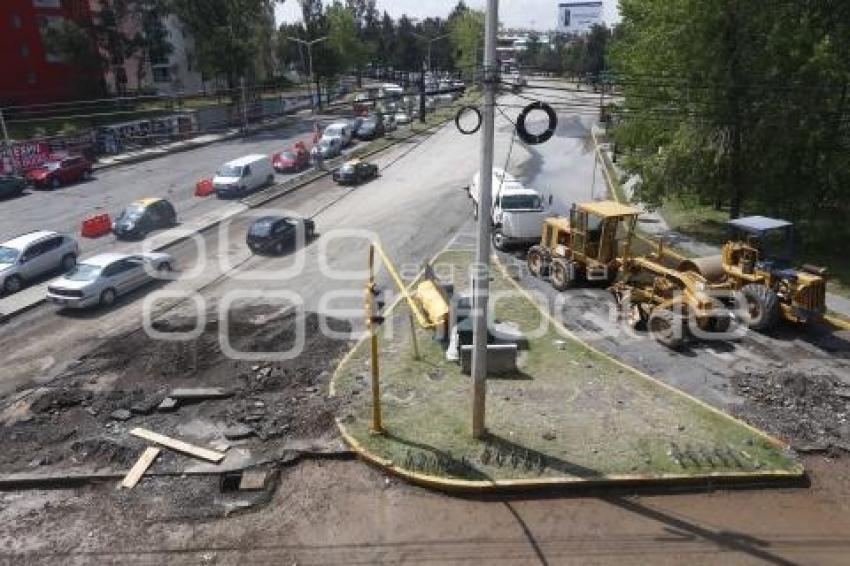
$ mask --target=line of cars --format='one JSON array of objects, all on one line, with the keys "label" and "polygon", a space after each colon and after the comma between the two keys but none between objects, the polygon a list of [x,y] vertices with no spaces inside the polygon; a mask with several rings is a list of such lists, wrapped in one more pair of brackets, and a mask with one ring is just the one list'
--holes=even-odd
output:
[{"label": "line of cars", "polygon": [[37,167],[28,170],[22,174],[11,172],[0,174],[0,198],[7,198],[17,196],[23,193],[26,188],[31,186],[38,189],[55,190],[66,184],[91,179],[93,171],[93,163],[81,156],[70,156],[52,160]]}]

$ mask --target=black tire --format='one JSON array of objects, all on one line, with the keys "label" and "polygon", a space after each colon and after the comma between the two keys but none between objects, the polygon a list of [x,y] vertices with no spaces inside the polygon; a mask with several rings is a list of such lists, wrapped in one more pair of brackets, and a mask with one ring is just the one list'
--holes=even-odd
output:
[{"label": "black tire", "polygon": [[276,255],[282,255],[284,251],[284,243],[281,241],[277,241],[273,247],[273,250]]},{"label": "black tire", "polygon": [[273,174],[269,174],[271,175],[268,175],[266,185],[268,186],[272,186],[274,183],[274,179],[275,179]]},{"label": "black tire", "polygon": [[572,287],[575,282],[574,278],[575,272],[575,268],[571,269],[571,265],[565,261],[557,260],[552,262],[551,271],[551,281],[553,288],[559,291],[564,291]]},{"label": "black tire", "polygon": [[83,172],[83,177],[82,175],[83,180],[87,181],[91,179],[92,177],[92,172],[89,170],[87,170]]},{"label": "black tire", "polygon": [[496,228],[493,233],[492,238],[493,244],[496,249],[500,251],[504,251],[507,246],[507,241],[501,228]]},{"label": "black tire", "polygon": [[529,271],[532,275],[538,278],[542,276],[544,269],[543,253],[539,246],[534,246],[527,252],[527,263]]},{"label": "black tire", "polygon": [[21,290],[24,286],[23,281],[21,277],[17,275],[11,275],[5,279],[3,287],[4,294],[12,294],[17,292]]},{"label": "black tire", "polygon": [[99,303],[101,306],[108,307],[114,304],[117,297],[117,292],[113,288],[108,288],[102,292],[100,296]]},{"label": "black tire", "polygon": [[170,263],[171,262],[164,262],[160,264],[159,264],[157,268],[157,271],[163,273],[169,273],[172,271],[172,267]]},{"label": "black tire", "polygon": [[60,188],[61,186],[61,182],[59,178],[57,177],[53,177],[50,183],[50,188],[54,190]]},{"label": "black tire", "polygon": [[63,256],[60,266],[63,272],[66,273],[70,271],[76,264],[77,259],[75,255],[70,253]]},{"label": "black tire", "polygon": [[655,309],[650,315],[647,322],[647,327],[652,337],[659,343],[668,348],[675,350],[681,349],[685,342],[685,328],[683,324],[682,316],[666,309]]},{"label": "black tire", "polygon": [[745,299],[749,316],[747,322],[748,328],[761,332],[769,331],[775,328],[778,323],[780,314],[780,308],[779,299],[775,292],[760,284],[748,284],[742,288],[742,293]]}]

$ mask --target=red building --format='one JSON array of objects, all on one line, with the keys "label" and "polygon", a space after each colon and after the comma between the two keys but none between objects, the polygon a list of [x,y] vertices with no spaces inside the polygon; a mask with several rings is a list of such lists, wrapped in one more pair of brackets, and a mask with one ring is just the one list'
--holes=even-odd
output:
[{"label": "red building", "polygon": [[59,56],[45,47],[44,37],[45,31],[54,26],[59,27],[67,20],[86,21],[90,19],[88,0],[0,0],[0,99],[0,106],[20,105],[68,100],[78,98],[79,73]]}]

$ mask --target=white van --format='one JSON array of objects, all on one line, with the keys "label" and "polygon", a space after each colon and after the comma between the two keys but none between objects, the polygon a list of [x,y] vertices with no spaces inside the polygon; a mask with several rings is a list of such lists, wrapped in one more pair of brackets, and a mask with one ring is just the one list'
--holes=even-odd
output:
[{"label": "white van", "polygon": [[268,156],[256,154],[242,157],[226,163],[217,171],[213,181],[214,190],[219,198],[224,198],[240,196],[246,194],[264,186],[273,184],[275,179],[273,166]]},{"label": "white van", "polygon": [[346,122],[338,122],[330,124],[326,127],[323,133],[322,139],[329,138],[340,138],[343,147],[347,147],[351,143],[353,135],[353,130],[350,124]]},{"label": "white van", "polygon": [[[549,200],[535,190],[524,186],[520,181],[502,169],[494,168],[492,183],[492,202],[491,215],[493,244],[500,251],[513,244],[530,244],[540,240],[543,221],[547,215]],[[469,188],[469,196],[473,199],[474,212],[476,219],[478,214],[480,187],[480,174],[476,173]]]}]

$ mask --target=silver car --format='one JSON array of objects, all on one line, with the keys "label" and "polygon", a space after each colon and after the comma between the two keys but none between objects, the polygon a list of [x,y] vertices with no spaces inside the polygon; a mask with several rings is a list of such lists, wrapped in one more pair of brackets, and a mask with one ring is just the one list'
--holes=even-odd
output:
[{"label": "silver car", "polygon": [[140,287],[156,279],[165,279],[168,272],[172,270],[174,263],[173,257],[165,253],[124,254],[119,253],[105,253],[93,257],[79,263],[67,274],[51,282],[48,286],[47,296],[49,301],[62,307],[75,308],[85,308],[97,305],[108,306],[114,303],[117,297]]},{"label": "silver car", "polygon": [[0,245],[0,291],[10,294],[19,291],[27,282],[40,276],[60,269],[67,271],[74,267],[80,251],[78,243],[71,237],[50,231],[40,230],[21,235]]},{"label": "silver car", "polygon": [[343,140],[338,137],[323,137],[311,150],[311,157],[314,161],[317,159],[330,159],[340,155],[343,145]]}]

